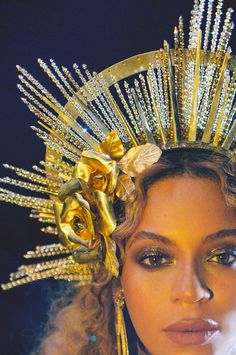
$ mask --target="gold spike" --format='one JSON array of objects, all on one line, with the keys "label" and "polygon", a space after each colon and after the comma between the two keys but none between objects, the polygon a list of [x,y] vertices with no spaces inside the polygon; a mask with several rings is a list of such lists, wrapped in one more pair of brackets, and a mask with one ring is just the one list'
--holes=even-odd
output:
[{"label": "gold spike", "polygon": [[54,195],[57,196],[57,193],[55,189],[48,189],[44,186],[31,183],[19,180],[8,178],[10,177],[6,177],[4,178],[0,178],[0,182],[6,184],[8,184],[21,187],[32,191],[38,191],[36,192],[46,193],[50,195]]},{"label": "gold spike", "polygon": [[49,135],[52,135],[58,138],[59,138],[58,134],[52,129],[50,128],[42,122],[38,120],[37,123],[47,131],[51,134]]},{"label": "gold spike", "polygon": [[[70,275],[78,274],[78,281],[83,281],[92,280],[94,272],[96,272],[96,268],[90,265],[86,265],[86,269],[80,265],[65,265],[58,263],[54,267],[42,271],[32,270],[27,270],[20,272],[13,278],[11,282],[1,285],[3,290],[8,290],[14,287],[18,286],[34,281],[50,277],[56,277],[56,276],[60,277],[64,275],[67,280]],[[37,266],[40,270],[40,262],[34,266]]]},{"label": "gold spike", "polygon": [[11,279],[11,281],[16,279],[22,276],[36,272],[52,269],[58,266],[65,266],[74,264],[72,257],[68,256],[57,259],[49,260],[34,264],[23,265],[18,268],[18,271],[10,275]]},{"label": "gold spike", "polygon": [[53,59],[50,59],[50,63],[53,68],[63,84],[69,92],[73,95],[75,94],[75,92],[71,85],[70,84],[67,79],[64,75],[62,71],[60,70],[58,66]]},{"label": "gold spike", "polygon": [[52,201],[48,199],[46,199],[18,194],[6,189],[0,188],[0,201],[4,201],[29,208],[33,208],[35,210],[41,210],[42,206],[44,208],[52,209]]},{"label": "gold spike", "polygon": [[[37,91],[24,77],[21,78],[19,77],[24,84],[37,96],[45,103],[50,107],[59,115],[58,119],[60,120],[70,127],[72,127],[79,135],[79,136],[83,138],[85,142],[87,142],[94,148],[96,148],[97,144],[98,144],[94,138],[83,130],[70,116],[69,118],[69,114],[65,113],[66,112],[63,107],[59,104],[55,98],[46,91],[46,96]],[[45,92],[39,83],[37,87],[38,88],[44,92]],[[24,94],[26,93],[23,90]],[[27,91],[26,94],[27,96]]]},{"label": "gold spike", "polygon": [[192,102],[192,106],[190,119],[189,132],[189,136],[188,140],[190,141],[194,141],[196,140],[197,122],[197,112],[198,98],[199,78],[199,73],[201,58],[201,47],[202,35],[202,31],[198,30],[198,39],[196,53],[196,60],[195,64],[194,81],[193,91]]},{"label": "gold spike", "polygon": [[236,135],[236,120],[235,120],[225,139],[222,145],[223,148],[227,150],[229,150],[234,139]]},{"label": "gold spike", "polygon": [[43,123],[41,121],[37,121],[37,123],[50,133],[51,135],[55,137],[63,143],[65,144],[66,148],[75,154],[78,154],[76,155],[80,156],[82,152],[69,142],[67,140],[63,139],[63,137],[56,132],[52,129],[51,129]]},{"label": "gold spike", "polygon": [[[165,118],[166,128],[166,135],[168,138],[168,134],[171,139],[172,139],[173,121],[172,117],[169,115],[171,114],[170,110],[169,85],[170,80],[169,79],[168,60],[168,54],[166,50],[160,50],[161,58],[160,74],[160,78],[162,76],[163,77],[159,79],[162,81],[163,97],[163,101],[166,120]],[[161,118],[163,113],[161,111]]]},{"label": "gold spike", "polygon": [[142,134],[141,130],[140,129],[140,125],[141,127],[139,116],[136,105],[134,104],[134,100],[131,89],[130,89],[129,85],[125,80],[124,84],[124,88],[127,95],[128,100],[130,107],[131,111],[132,109],[132,113],[134,116],[132,119],[131,123],[132,123],[135,134],[141,136]]},{"label": "gold spike", "polygon": [[144,132],[146,136],[147,142],[155,144],[156,143],[154,138],[150,129],[147,121],[145,116],[141,105],[137,95],[134,89],[131,89],[132,95],[134,99],[135,103],[136,106],[141,120]]},{"label": "gold spike", "polygon": [[173,119],[174,142],[178,142],[181,138],[181,128],[179,119],[178,104],[175,89],[175,81],[172,64],[171,61],[171,57],[170,52],[169,45],[165,40],[164,43],[164,47],[167,52],[168,56],[169,76],[170,95]]},{"label": "gold spike", "polygon": [[55,105],[48,99],[44,96],[42,98],[44,102],[56,112],[64,122],[65,123],[75,130],[92,148],[96,148],[98,144],[98,142],[90,135],[79,126],[76,122],[71,119],[65,114]]},{"label": "gold spike", "polygon": [[94,147],[98,146],[97,145],[97,142],[88,134],[74,121],[59,108],[60,104],[56,105],[54,102],[44,95],[40,93],[31,85],[23,78],[22,77],[22,81],[26,86],[30,88],[30,90],[40,97],[40,99],[50,107],[59,115],[59,119],[62,119],[63,122],[74,129],[82,138],[92,146],[93,143]]},{"label": "gold spike", "polygon": [[178,29],[175,25],[174,30],[174,47],[176,51],[179,47],[179,34],[178,36],[179,32]]},{"label": "gold spike", "polygon": [[56,227],[50,226],[48,226],[44,228],[41,228],[41,231],[46,234],[49,234],[58,236],[58,231]]},{"label": "gold spike", "polygon": [[[138,146],[139,144],[138,140],[137,139],[131,129],[122,113],[119,108],[117,104],[112,96],[113,95],[109,95],[109,97],[111,105],[113,106],[115,112],[119,118],[122,123],[134,146]],[[106,87],[106,92],[109,94],[111,93],[109,91]]]},{"label": "gold spike", "polygon": [[155,115],[159,125],[163,144],[165,145],[167,142],[165,134],[162,123],[160,116],[155,99],[153,90],[150,79],[147,75],[147,80],[149,89],[151,96],[152,103]]},{"label": "gold spike", "polygon": [[[45,96],[65,113],[67,114],[68,113],[66,110],[49,91],[45,88],[30,74],[24,69],[18,66],[17,65],[17,69],[24,75],[19,75],[19,78],[24,85],[33,93],[38,97],[43,100],[42,98],[43,94]],[[17,87],[24,93],[25,89],[23,87],[23,91],[21,86],[21,85]],[[25,95],[31,100],[30,96],[32,95],[29,93]]]},{"label": "gold spike", "polygon": [[[19,176],[29,180],[33,182],[39,183],[43,185],[48,186],[48,185],[54,188],[60,187],[60,184],[56,183],[52,180],[43,176],[34,173],[30,171],[25,170],[8,164],[3,164],[4,167],[8,169],[12,170]],[[45,170],[40,173],[45,174]]]},{"label": "gold spike", "polygon": [[62,70],[65,75],[68,79],[73,85],[77,91],[81,89],[80,88],[78,84],[75,80],[72,75],[66,67],[62,66]]},{"label": "gold spike", "polygon": [[42,218],[54,219],[55,221],[55,217],[54,213],[39,212],[38,216]]},{"label": "gold spike", "polygon": [[211,108],[206,126],[203,133],[202,142],[206,143],[210,143],[211,137],[213,127],[217,112],[220,98],[222,90],[224,84],[225,72],[227,68],[230,57],[231,50],[230,47],[229,47],[225,55],[220,74],[217,87],[216,90],[211,107]]},{"label": "gold spike", "polygon": [[218,121],[215,133],[213,142],[213,146],[217,146],[220,139],[221,126],[224,114],[225,108],[227,102],[228,96],[228,89],[230,81],[230,76],[228,76],[226,84],[225,94],[221,110]]},{"label": "gold spike", "polygon": [[27,254],[24,255],[24,258],[28,259],[35,258],[39,258],[49,256],[54,256],[59,255],[70,254],[70,250],[69,249],[64,247],[59,243],[55,244],[56,243],[42,246],[36,246],[35,250],[31,251],[28,251]]},{"label": "gold spike", "polygon": [[[38,62],[40,66],[48,76],[61,92],[62,93],[66,100],[70,100],[70,96],[64,87],[61,83],[56,77],[48,66],[42,59],[38,58]],[[53,65],[53,67],[55,71],[55,67]],[[51,63],[54,61],[50,60]],[[65,85],[65,82],[62,83]]]},{"label": "gold spike", "polygon": [[181,16],[179,19],[179,25],[178,29],[179,35],[179,39],[178,58],[178,81],[177,90],[178,104],[180,120],[181,122],[183,119],[183,105],[184,105],[183,101],[184,79],[183,75],[184,69],[184,36],[183,23],[183,19]]},{"label": "gold spike", "polygon": [[78,105],[82,111],[85,111],[88,115],[95,123],[104,134],[106,137],[109,133],[109,131],[107,127],[101,120],[81,99],[77,93],[76,93],[74,97],[71,101],[73,104],[73,99],[75,99],[77,101]]},{"label": "gold spike", "polygon": [[143,91],[146,104],[148,114],[151,119],[152,116],[152,108],[150,102],[150,98],[148,94],[147,88],[144,76],[141,74],[140,73],[139,77],[141,85]]},{"label": "gold spike", "polygon": [[208,3],[207,14],[206,23],[205,32],[203,48],[205,50],[207,50],[209,40],[210,36],[211,25],[212,19],[212,13],[214,0],[210,0]]},{"label": "gold spike", "polygon": [[[54,156],[50,156],[50,163],[53,164],[58,167],[60,166],[63,170],[67,171],[72,173],[74,169],[74,166],[71,164],[64,161],[60,159],[58,159]],[[49,164],[49,163],[47,160],[46,162],[42,161],[40,163],[42,166],[46,166],[47,169],[47,164]]]},{"label": "gold spike", "polygon": [[178,29],[179,35],[179,48],[183,50],[184,46],[184,30],[183,19],[180,15],[179,20],[179,25]]}]

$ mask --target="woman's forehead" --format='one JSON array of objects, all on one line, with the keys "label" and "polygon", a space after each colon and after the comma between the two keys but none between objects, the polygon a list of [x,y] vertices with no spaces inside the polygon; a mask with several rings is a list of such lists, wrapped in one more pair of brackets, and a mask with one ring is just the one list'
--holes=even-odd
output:
[{"label": "woman's forehead", "polygon": [[167,178],[156,182],[148,191],[147,198],[147,202],[139,225],[137,231],[142,231],[150,232],[169,237],[173,240],[181,240],[186,237],[189,241],[189,235],[200,240],[211,234],[226,228],[231,229],[236,228],[236,215],[234,209],[227,206],[223,195],[221,191],[220,184],[212,179],[183,176],[178,176]]},{"label": "woman's forehead", "polygon": [[211,200],[216,200],[226,206],[225,201],[223,194],[221,190],[220,183],[216,179],[205,177],[198,177],[192,176],[185,174],[186,175],[170,176],[165,178],[157,181],[148,189],[147,196],[147,205],[154,204],[158,209],[158,205],[163,204],[167,206],[171,203],[178,205],[178,203],[182,204],[187,202],[191,202],[194,204],[204,201],[206,204],[206,197]]}]

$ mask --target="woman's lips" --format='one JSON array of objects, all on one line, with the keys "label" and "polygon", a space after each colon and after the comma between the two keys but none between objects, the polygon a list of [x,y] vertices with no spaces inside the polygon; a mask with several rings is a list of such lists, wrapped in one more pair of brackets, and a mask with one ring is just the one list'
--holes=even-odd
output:
[{"label": "woman's lips", "polygon": [[163,330],[168,338],[173,342],[179,345],[198,345],[203,343],[210,339],[214,334],[219,331],[219,327],[217,323],[213,320],[209,319],[206,320],[202,319],[186,319],[179,321],[172,324]]}]

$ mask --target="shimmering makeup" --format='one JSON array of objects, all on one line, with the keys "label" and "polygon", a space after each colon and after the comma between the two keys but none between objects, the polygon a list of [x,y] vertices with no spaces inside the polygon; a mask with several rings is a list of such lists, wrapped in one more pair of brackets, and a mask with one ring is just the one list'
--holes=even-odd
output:
[{"label": "shimmering makeup", "polygon": [[137,263],[144,267],[148,269],[161,268],[165,267],[174,263],[174,257],[172,254],[161,248],[157,248],[151,247],[153,248],[145,248],[140,251],[136,253],[135,260]]},{"label": "shimmering makeup", "polygon": [[[145,246],[139,250],[134,252],[134,261],[145,268],[150,269],[160,269],[172,265],[176,263],[176,259],[173,253],[163,248],[152,246],[154,247],[149,247]],[[218,264],[230,268],[236,268],[236,244],[221,244],[212,250],[211,250],[201,257],[199,255],[199,259],[202,259],[206,263]]]},{"label": "shimmering makeup", "polygon": [[236,268],[236,245],[227,245],[229,246],[220,247],[216,248],[209,253],[205,260],[208,262],[213,263],[219,264],[226,267]]}]

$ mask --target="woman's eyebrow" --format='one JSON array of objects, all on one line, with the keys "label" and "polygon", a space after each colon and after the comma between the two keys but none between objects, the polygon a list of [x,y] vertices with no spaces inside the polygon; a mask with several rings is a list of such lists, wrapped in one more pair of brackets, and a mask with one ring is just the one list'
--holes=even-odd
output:
[{"label": "woman's eyebrow", "polygon": [[131,247],[131,246],[135,240],[140,240],[145,239],[158,241],[166,245],[172,246],[176,246],[176,243],[172,241],[165,236],[157,234],[152,232],[144,231],[138,231],[133,237],[133,239],[130,244],[129,247]]},{"label": "woman's eyebrow", "polygon": [[203,242],[203,244],[204,244],[217,240],[222,239],[228,237],[236,237],[236,229],[222,229],[224,230],[220,230],[211,234],[207,235]]},{"label": "woman's eyebrow", "polygon": [[[172,246],[176,246],[176,243],[165,236],[151,232],[145,231],[139,231],[134,235],[129,247],[131,247],[131,246],[135,240],[141,240],[146,239],[151,240],[158,241],[166,245]],[[210,234],[206,236],[203,242],[203,244],[209,243],[210,242],[228,237],[232,237],[230,236],[236,237],[236,229],[224,229]]]}]

